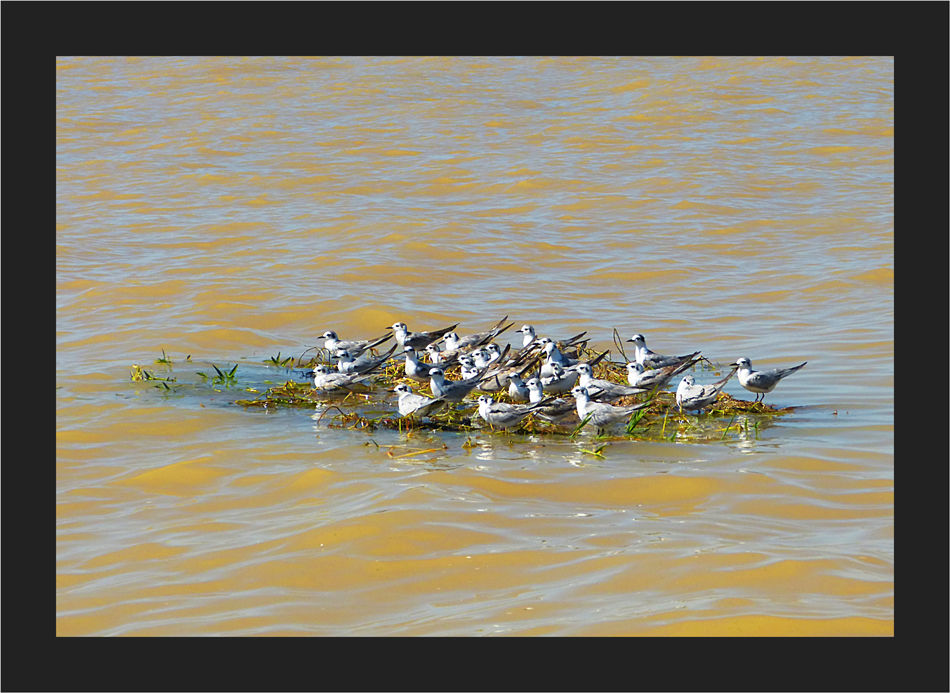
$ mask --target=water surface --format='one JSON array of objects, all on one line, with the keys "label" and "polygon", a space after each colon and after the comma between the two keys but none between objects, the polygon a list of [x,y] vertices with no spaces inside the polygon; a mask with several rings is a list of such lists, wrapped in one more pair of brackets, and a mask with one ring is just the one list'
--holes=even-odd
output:
[{"label": "water surface", "polygon": [[[889,58],[180,58],[63,58],[57,61],[57,631],[59,635],[300,634],[328,635],[893,634],[893,60]],[[486,329],[503,315],[557,338],[587,330],[597,348],[611,348],[613,331],[646,334],[650,347],[668,354],[700,350],[719,365],[746,355],[758,368],[809,363],[765,400],[794,410],[751,435],[610,442],[601,459],[582,452],[597,444],[591,437],[363,432],[329,428],[309,411],[246,411],[195,374],[212,364],[238,366],[238,387],[298,377],[264,362],[318,345],[323,330],[366,339],[400,319],[417,331],[460,322],[461,333]],[[172,391],[128,379],[133,363],[178,378]],[[726,392],[751,400],[734,379]]]}]

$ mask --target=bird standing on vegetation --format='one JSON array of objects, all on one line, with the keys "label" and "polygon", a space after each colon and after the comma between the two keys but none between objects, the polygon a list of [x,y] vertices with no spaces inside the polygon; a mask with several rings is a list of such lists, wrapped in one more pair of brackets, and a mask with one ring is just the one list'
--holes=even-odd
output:
[{"label": "bird standing on vegetation", "polygon": [[374,340],[339,340],[337,336],[336,332],[328,330],[321,335],[325,338],[324,348],[331,354],[335,353],[339,350],[347,350],[352,358],[356,359],[366,351],[371,348],[383,343],[394,336],[390,333]]},{"label": "bird standing on vegetation", "polygon": [[420,382],[428,382],[429,378],[429,370],[433,367],[429,364],[424,363],[419,360],[416,350],[412,346],[407,346],[403,349],[405,356],[405,373],[407,377]]},{"label": "bird standing on vegetation", "polygon": [[392,329],[397,342],[401,347],[410,346],[418,350],[422,350],[431,343],[436,341],[455,328],[457,324],[436,331],[415,333],[409,332],[406,323],[398,322],[386,329]]},{"label": "bird standing on vegetation", "polygon": [[[479,374],[480,370],[476,364],[473,356],[469,354],[463,354],[458,357],[460,367],[460,373],[462,380],[466,380]],[[446,368],[442,368],[443,372]]]},{"label": "bird standing on vegetation", "polygon": [[532,325],[525,324],[517,331],[523,334],[523,341],[522,348],[526,348],[534,342],[536,338],[536,332]]},{"label": "bird standing on vegetation", "polygon": [[395,343],[390,350],[381,356],[375,358],[365,353],[357,358],[354,358],[349,350],[345,349],[341,349],[337,350],[336,355],[339,359],[337,365],[338,371],[342,373],[366,373],[375,370],[390,358],[397,346]]},{"label": "bird standing on vegetation", "polygon": [[398,395],[399,399],[398,404],[398,409],[401,416],[417,415],[421,417],[426,416],[437,411],[445,405],[445,400],[440,398],[429,398],[419,394],[413,393],[411,387],[404,383],[396,385],[394,390]]},{"label": "bird standing on vegetation", "polygon": [[727,376],[721,380],[709,385],[696,385],[693,375],[686,375],[677,387],[676,396],[676,402],[680,412],[684,410],[697,410],[701,413],[702,409],[714,403],[718,397],[723,387],[736,372],[734,367]]},{"label": "bird standing on vegetation", "polygon": [[357,373],[343,373],[331,371],[328,366],[321,364],[313,368],[313,383],[315,389],[326,391],[349,389],[354,385],[361,383],[372,377],[370,373],[363,374]]},{"label": "bird standing on vegetation", "polygon": [[625,407],[619,407],[604,403],[591,401],[589,392],[586,388],[579,386],[573,388],[571,392],[575,399],[577,412],[582,421],[590,416],[589,423],[594,424],[600,433],[607,425],[628,417],[634,412],[650,405],[650,401]]},{"label": "bird standing on vegetation", "polygon": [[805,366],[807,362],[790,368],[755,371],[751,368],[752,362],[747,358],[740,358],[731,366],[738,369],[737,373],[740,384],[750,392],[757,393],[755,402],[764,401],[764,396],[775,388],[779,381]]},{"label": "bird standing on vegetation", "polygon": [[641,364],[637,362],[626,363],[628,383],[632,386],[653,389],[662,389],[676,375],[692,367],[700,360],[699,352],[695,352],[687,361],[655,369],[647,369]]},{"label": "bird standing on vegetation", "polygon": [[636,351],[636,361],[648,369],[656,369],[666,366],[679,364],[696,356],[699,352],[685,356],[666,356],[658,354],[650,350],[646,345],[645,338],[640,334],[636,334],[626,341],[634,344]]},{"label": "bird standing on vegetation", "polygon": [[576,364],[575,368],[579,375],[578,385],[587,389],[590,395],[601,401],[610,402],[628,396],[645,393],[650,390],[637,387],[626,386],[601,379],[594,378],[592,369],[589,363],[582,363]]},{"label": "bird standing on vegetation", "polygon": [[449,381],[444,379],[444,371],[440,368],[433,368],[429,370],[430,380],[430,391],[437,397],[443,398],[449,402],[460,402],[478,385],[479,377],[474,377],[460,381]]},{"label": "bird standing on vegetation", "polygon": [[[473,391],[490,394],[507,392],[512,401],[525,405],[496,402],[490,396],[479,398],[479,415],[493,426],[507,429],[518,425],[532,410],[541,419],[558,422],[589,418],[599,430],[649,405],[649,401],[623,408],[608,404],[623,397],[652,392],[667,386],[671,379],[696,365],[702,359],[699,350],[685,356],[665,356],[649,350],[641,333],[626,341],[635,344],[635,359],[625,365],[629,387],[605,378],[594,378],[594,366],[608,355],[608,350],[596,356],[586,348],[585,332],[561,343],[538,337],[532,325],[522,325],[523,347],[509,354],[510,345],[503,350],[490,340],[514,325],[504,318],[487,331],[458,338],[454,325],[430,332],[411,333],[402,321],[390,326],[392,333],[372,340],[340,340],[333,330],[324,331],[325,347],[339,358],[336,367],[324,363],[313,367],[313,388],[326,392],[355,390],[359,384],[367,384],[397,350],[405,356],[405,376],[428,385],[433,398],[414,393],[410,384],[400,383],[393,391],[399,395],[399,415],[425,415],[453,403],[460,403]],[[803,368],[807,362],[791,367],[755,371],[749,358],[739,358],[725,377],[709,385],[697,385],[693,375],[685,375],[674,392],[678,411],[701,411],[715,405],[728,381],[737,373],[742,387],[756,394],[755,403],[762,402],[781,380]],[[397,344],[380,356],[373,357],[366,351],[385,342],[394,336]],[[446,380],[446,370],[460,364],[463,380]],[[421,350],[425,348],[433,363],[423,363]],[[438,343],[444,339],[450,351],[440,352]],[[556,399],[558,394],[572,392],[573,398]],[[542,358],[541,367],[534,378],[529,371],[537,369]]]},{"label": "bird standing on vegetation", "polygon": [[528,402],[530,399],[530,394],[528,389],[520,374],[516,373],[512,373],[508,375],[508,393],[512,400],[516,402]]},{"label": "bird standing on vegetation", "polygon": [[507,315],[486,332],[476,333],[460,337],[457,333],[450,331],[444,334],[443,340],[445,345],[446,351],[456,351],[473,347],[481,346],[490,342],[499,334],[510,328],[514,323],[504,325]]},{"label": "bird standing on vegetation", "polygon": [[[559,424],[578,421],[577,417],[576,400],[558,398],[549,400],[547,404],[535,412],[537,416],[552,423]],[[538,378],[531,378],[524,383],[529,392],[529,402],[538,403],[545,399],[543,385]]]},{"label": "bird standing on vegetation", "polygon": [[575,385],[579,375],[575,369],[567,370],[560,364],[555,362],[549,364],[548,374],[546,376],[543,367],[539,378],[543,386],[545,392],[556,394],[562,394],[570,391]]},{"label": "bird standing on vegetation", "polygon": [[545,405],[543,401],[534,404],[520,405],[495,402],[490,395],[481,395],[478,399],[479,407],[478,412],[480,416],[494,428],[509,429],[517,426],[534,410]]}]

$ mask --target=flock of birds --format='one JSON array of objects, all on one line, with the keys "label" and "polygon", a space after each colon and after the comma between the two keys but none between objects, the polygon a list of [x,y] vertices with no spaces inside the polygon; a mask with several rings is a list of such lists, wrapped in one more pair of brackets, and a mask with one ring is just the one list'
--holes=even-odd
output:
[{"label": "flock of birds", "polygon": [[[372,340],[341,340],[334,331],[323,332],[324,347],[336,360],[336,369],[323,363],[313,368],[313,388],[326,392],[349,390],[369,380],[390,361],[404,356],[406,378],[429,386],[431,397],[413,392],[412,387],[404,382],[396,385],[399,415],[425,417],[478,391],[478,415],[495,429],[516,428],[530,413],[557,425],[587,420],[600,431],[612,423],[626,419],[636,411],[648,406],[650,400],[622,407],[612,403],[628,396],[655,393],[703,358],[698,351],[684,356],[665,356],[651,351],[640,333],[627,340],[635,346],[635,359],[626,364],[628,386],[593,377],[593,367],[607,355],[607,351],[586,362],[583,357],[584,333],[562,341],[538,337],[532,325],[521,326],[522,346],[513,351],[510,344],[503,349],[494,342],[497,336],[514,325],[506,317],[485,332],[459,336],[455,325],[429,332],[410,332],[404,322],[394,323],[387,334]],[[749,358],[739,358],[727,376],[711,384],[699,385],[689,373],[680,380],[675,393],[678,410],[699,411],[713,404],[726,383],[736,374],[741,385],[761,401],[782,379],[804,367],[805,363],[789,368],[755,371]],[[395,342],[387,352],[375,356],[370,351],[394,338]],[[446,379],[446,371],[459,365],[461,380]],[[492,395],[506,391],[513,403],[495,401]]]}]

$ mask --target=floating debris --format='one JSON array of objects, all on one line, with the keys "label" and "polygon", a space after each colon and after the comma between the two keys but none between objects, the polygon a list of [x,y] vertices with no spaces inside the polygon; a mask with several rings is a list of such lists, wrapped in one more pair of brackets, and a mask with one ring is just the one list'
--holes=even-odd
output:
[{"label": "floating debris", "polygon": [[[371,432],[380,429],[411,433],[415,431],[457,432],[476,435],[492,432],[492,427],[478,418],[476,401],[467,399],[455,407],[446,407],[425,417],[400,416],[393,387],[401,383],[419,387],[418,383],[406,378],[403,361],[393,359],[372,375],[372,386],[358,391],[328,392],[315,389],[311,380],[304,382],[292,379],[268,387],[244,385],[244,392],[257,396],[236,398],[231,402],[247,410],[314,409],[313,420],[322,426]],[[736,399],[724,392],[699,418],[678,412],[673,392],[655,390],[646,395],[631,395],[616,401],[617,406],[629,406],[647,400],[649,404],[631,415],[620,435],[597,434],[586,426],[587,420],[560,425],[531,414],[516,428],[498,434],[512,433],[566,436],[574,438],[583,433],[599,441],[622,440],[664,441],[726,440],[730,435],[758,437],[761,423],[792,411],[793,407],[780,408],[764,403]],[[607,360],[592,349],[581,347],[577,356],[592,363],[594,377],[620,384],[626,383],[626,364]],[[295,377],[311,378],[309,370],[320,364],[329,364],[322,353],[305,364],[302,358],[284,357],[280,353],[264,362],[266,369],[283,368]],[[217,394],[238,384],[238,364],[227,370],[211,363],[215,377],[195,371]],[[176,382],[175,378],[159,376],[134,364],[130,377],[133,381],[155,380],[167,388],[166,382]],[[581,452],[602,459],[605,443]],[[504,389],[494,394],[494,402],[515,402]],[[707,362],[697,363],[694,367],[717,374],[719,368]],[[171,371],[173,362],[162,349],[162,357],[157,362]],[[450,377],[458,377],[459,365],[449,368]],[[728,418],[725,428],[715,422]],[[474,446],[470,435],[466,444]],[[191,364],[190,355],[183,363]],[[435,451],[427,448],[418,453]]]}]

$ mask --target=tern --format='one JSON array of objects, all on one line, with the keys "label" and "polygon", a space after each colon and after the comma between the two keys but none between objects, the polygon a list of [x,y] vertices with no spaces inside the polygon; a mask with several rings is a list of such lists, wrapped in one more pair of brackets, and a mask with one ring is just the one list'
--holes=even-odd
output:
[{"label": "tern", "polygon": [[439,348],[438,344],[433,342],[426,346],[425,350],[429,357],[430,364],[439,364],[442,359],[442,355]]},{"label": "tern", "polygon": [[665,356],[656,353],[647,348],[645,338],[640,334],[635,334],[632,338],[625,341],[634,343],[636,350],[636,361],[648,369],[656,369],[665,366],[677,364],[694,357],[699,352],[686,356]]},{"label": "tern", "polygon": [[474,350],[468,355],[473,361],[476,366],[480,368],[486,368],[491,362],[491,354],[486,349],[479,347]]},{"label": "tern", "polygon": [[[514,352],[508,359],[508,364],[513,365],[522,359],[526,358],[537,350],[541,350],[545,344],[554,341],[548,338],[542,338],[540,339],[533,339],[525,343],[523,347]],[[580,340],[587,332],[583,332],[567,340],[558,341],[553,343],[559,350],[574,347],[578,353],[575,353],[575,357],[579,355],[579,350],[586,346],[587,340]],[[534,335],[533,328],[529,325],[524,325],[520,331],[526,331],[525,328],[528,328],[527,335]]]},{"label": "tern", "polygon": [[461,337],[456,333],[451,331],[446,332],[443,338],[447,351],[456,351],[467,348],[480,346],[492,341],[497,335],[512,327],[514,323],[503,325],[508,316],[505,316],[488,331],[479,333],[472,334]]},{"label": "tern", "polygon": [[540,379],[545,392],[560,394],[568,392],[575,386],[579,374],[574,370],[567,370],[558,363],[551,363],[548,376],[544,374],[544,368],[542,368]]},{"label": "tern", "polygon": [[511,377],[521,378],[526,372],[532,368],[536,361],[533,359],[517,363],[513,365],[490,366],[485,372],[479,385],[479,389],[483,392],[492,393],[499,392],[505,389],[509,384]]},{"label": "tern", "polygon": [[396,339],[400,346],[405,347],[407,345],[419,350],[423,349],[431,343],[436,341],[455,328],[457,324],[442,329],[429,332],[421,332],[417,333],[409,332],[406,324],[401,322],[397,322],[387,329],[392,329]]},{"label": "tern", "polygon": [[500,363],[507,355],[510,350],[510,344],[507,344],[503,351],[496,343],[492,342],[481,348],[488,352],[489,356],[489,363]]},{"label": "tern", "polygon": [[530,401],[530,392],[522,378],[518,373],[512,373],[508,375],[508,393],[512,400],[523,403]]},{"label": "tern", "polygon": [[314,388],[319,390],[328,391],[350,389],[353,385],[358,384],[372,377],[372,373],[343,373],[331,371],[328,366],[321,364],[313,368],[313,380]]},{"label": "tern", "polygon": [[[479,347],[470,353],[477,367],[484,368],[493,364],[502,365],[504,359],[510,349],[510,345],[507,345],[503,351],[497,344],[492,343],[483,347]],[[515,364],[505,364],[509,366]]]},{"label": "tern", "polygon": [[604,403],[591,401],[589,391],[584,387],[578,386],[573,388],[571,392],[576,401],[576,406],[578,415],[582,421],[590,416],[589,422],[597,427],[598,433],[611,423],[627,418],[634,412],[650,405],[650,401],[624,407],[619,407]]},{"label": "tern", "polygon": [[392,348],[387,352],[381,356],[375,358],[365,353],[357,358],[347,349],[338,349],[336,355],[339,360],[337,364],[338,371],[342,373],[356,373],[360,374],[370,372],[376,369],[383,363],[389,360],[395,350],[397,345],[393,344]]},{"label": "tern", "polygon": [[440,368],[436,367],[429,370],[430,380],[430,389],[435,397],[444,399],[448,402],[460,402],[478,385],[479,377],[473,377],[466,380],[458,381],[449,381],[444,379],[444,371]]},{"label": "tern", "polygon": [[652,389],[662,389],[673,377],[695,365],[700,359],[698,351],[691,355],[691,360],[687,360],[680,363],[662,367],[657,369],[647,369],[641,364],[635,361],[626,364],[628,382],[631,386]]},{"label": "tern", "polygon": [[[462,380],[467,380],[478,375],[482,371],[476,364],[474,357],[472,355],[464,354],[458,357],[458,360],[461,367],[460,372]],[[443,372],[446,369],[442,368]]]},{"label": "tern", "polygon": [[563,355],[553,341],[547,341],[544,345],[542,351],[545,356],[545,361],[541,369],[541,377],[550,377],[553,373],[555,364],[559,365],[565,370],[578,362],[577,359],[572,359]]},{"label": "tern", "polygon": [[692,375],[686,375],[679,384],[676,391],[676,402],[681,413],[684,409],[700,411],[715,402],[724,386],[737,371],[734,367],[726,377],[712,384],[706,385],[696,385]]},{"label": "tern", "polygon": [[804,367],[808,362],[789,368],[754,371],[752,367],[752,362],[747,358],[740,358],[730,366],[738,369],[737,373],[740,384],[747,390],[756,394],[756,402],[763,401],[766,394],[772,391],[781,380]]},{"label": "tern", "polygon": [[[556,424],[574,423],[578,421],[577,416],[576,401],[569,399],[557,398],[537,410],[536,414],[541,418]],[[538,378],[531,378],[524,383],[529,392],[529,402],[538,403],[544,401],[544,386]]]},{"label": "tern", "polygon": [[590,395],[601,401],[611,402],[624,397],[648,392],[650,390],[638,387],[626,386],[601,379],[594,378],[590,364],[582,362],[576,365],[575,370],[579,373],[578,385],[587,389]]},{"label": "tern", "polygon": [[438,365],[445,370],[457,365],[458,361],[457,354],[449,352],[441,352],[437,343],[433,342],[426,346],[425,351],[429,358],[430,365]]},{"label": "tern", "polygon": [[[530,351],[523,354],[520,354],[515,358],[501,365],[503,358],[488,367],[484,374],[479,385],[479,391],[490,393],[500,392],[508,386],[511,377],[521,378],[536,362],[536,358],[532,356]],[[503,357],[506,352],[502,352]]]},{"label": "tern", "polygon": [[339,340],[336,332],[329,330],[324,332],[322,336],[325,338],[324,348],[332,354],[341,349],[348,351],[352,358],[357,358],[367,350],[380,344],[393,337],[391,332],[375,340]]},{"label": "tern", "polygon": [[415,349],[410,346],[406,346],[403,350],[406,358],[405,367],[405,372],[406,376],[419,382],[428,382],[429,378],[429,371],[432,366],[422,362],[418,359],[418,355]]},{"label": "tern", "polygon": [[[589,341],[588,339],[581,339],[587,332],[583,332],[575,336],[566,340],[557,341],[547,337],[540,338],[536,340],[537,345],[542,348],[549,343],[554,343],[560,351],[570,358],[579,357],[582,350],[586,346]],[[571,354],[567,353],[567,349],[573,349],[575,353]]]},{"label": "tern", "polygon": [[413,393],[411,388],[408,384],[400,383],[394,388],[394,392],[398,393],[398,409],[401,416],[417,415],[423,417],[438,410],[444,406],[446,402],[441,398],[432,399],[419,394]]},{"label": "tern", "polygon": [[494,428],[509,429],[517,426],[533,411],[545,405],[544,401],[532,404],[524,405],[510,404],[495,402],[490,395],[480,395],[478,399],[478,414]]},{"label": "tern", "polygon": [[525,324],[517,331],[523,334],[523,341],[522,348],[525,348],[531,345],[536,340],[536,332],[533,326]]}]

